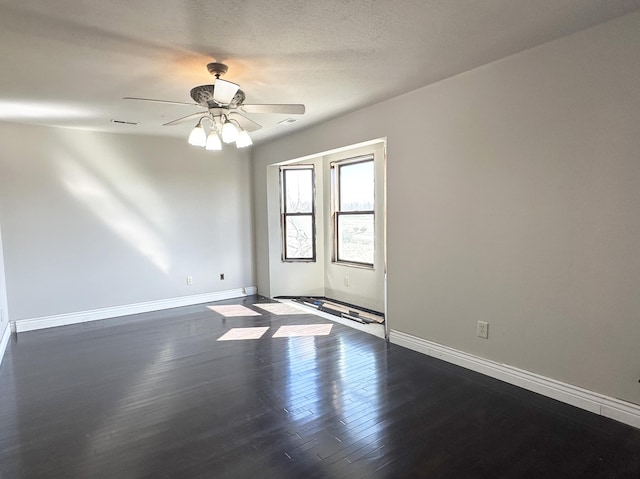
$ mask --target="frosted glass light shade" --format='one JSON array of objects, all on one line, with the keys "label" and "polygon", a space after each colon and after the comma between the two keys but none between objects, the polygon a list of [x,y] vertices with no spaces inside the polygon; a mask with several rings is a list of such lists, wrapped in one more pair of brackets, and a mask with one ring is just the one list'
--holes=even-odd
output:
[{"label": "frosted glass light shade", "polygon": [[239,85],[219,78],[217,78],[214,85],[213,100],[217,103],[221,105],[228,105],[233,99],[239,89]]},{"label": "frosted glass light shade", "polygon": [[237,139],[236,140],[236,144],[237,148],[242,148],[247,147],[252,145],[252,140],[250,136],[245,130],[241,130],[238,135]]},{"label": "frosted glass light shade", "polygon": [[220,139],[216,132],[212,130],[209,134],[206,141],[206,145],[205,146],[206,150],[221,150],[222,148],[222,144]]},{"label": "frosted glass light shade", "polygon": [[199,121],[197,126],[191,131],[188,141],[188,143],[195,146],[199,146],[204,147],[206,143],[207,138],[203,127]]},{"label": "frosted glass light shade", "polygon": [[238,136],[238,131],[235,125],[228,121],[223,124],[221,132],[222,138],[223,143],[230,143],[235,142]]}]

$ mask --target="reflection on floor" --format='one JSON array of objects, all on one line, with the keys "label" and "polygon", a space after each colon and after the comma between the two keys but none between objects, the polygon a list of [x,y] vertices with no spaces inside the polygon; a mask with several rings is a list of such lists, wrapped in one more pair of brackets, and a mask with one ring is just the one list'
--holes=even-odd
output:
[{"label": "reflection on floor", "polygon": [[[254,296],[210,305],[242,306],[230,317],[203,304],[13,335],[0,370],[0,478],[95,479],[217,478],[304,479],[477,478],[640,478],[640,431],[604,418],[398,346],[303,310],[298,314],[270,314],[270,299]],[[236,340],[217,341],[235,336]]]}]

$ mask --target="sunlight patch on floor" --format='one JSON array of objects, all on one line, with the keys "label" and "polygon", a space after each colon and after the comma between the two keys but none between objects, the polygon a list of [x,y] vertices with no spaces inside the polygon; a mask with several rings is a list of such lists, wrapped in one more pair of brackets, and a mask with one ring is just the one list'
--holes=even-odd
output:
[{"label": "sunlight patch on floor", "polygon": [[226,317],[236,317],[257,316],[261,316],[261,313],[257,312],[242,305],[219,305],[217,306],[206,306],[211,310],[220,314]]},{"label": "sunlight patch on floor", "polygon": [[365,332],[381,338],[385,338],[385,326],[382,324],[362,324],[352,320],[342,318],[338,316],[323,312],[309,306],[304,305],[288,299],[279,299],[285,304],[289,305],[294,308],[299,310],[304,314],[312,314],[322,318],[328,320]]},{"label": "sunlight patch on floor", "polygon": [[289,325],[280,327],[273,336],[273,338],[284,337],[320,336],[325,336],[330,334],[332,328],[332,324],[312,324],[310,325]]},{"label": "sunlight patch on floor", "polygon": [[228,331],[224,335],[217,339],[217,341],[224,341],[241,340],[260,339],[269,328],[267,327],[250,327],[248,328],[233,328]]},{"label": "sunlight patch on floor", "polygon": [[267,311],[272,314],[277,315],[289,315],[302,314],[299,310],[290,306],[286,304],[278,303],[263,303],[261,304],[254,304],[254,306],[260,309]]}]

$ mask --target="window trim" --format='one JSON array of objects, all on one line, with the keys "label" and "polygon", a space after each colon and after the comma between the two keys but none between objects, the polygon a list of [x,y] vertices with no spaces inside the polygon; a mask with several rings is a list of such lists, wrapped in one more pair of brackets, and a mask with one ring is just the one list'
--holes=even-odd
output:
[{"label": "window trim", "polygon": [[[332,260],[334,264],[357,267],[371,270],[375,269],[376,241],[376,236],[375,193],[375,159],[373,154],[368,154],[355,157],[335,161],[330,164],[331,171],[332,193],[332,219],[333,237]],[[373,219],[374,235],[374,242],[373,263],[367,263],[350,260],[339,259],[339,232],[338,227],[339,217],[348,215],[371,215]],[[366,162],[371,162],[374,169],[374,206],[372,210],[364,210],[340,211],[340,196],[341,192],[340,181],[340,168]]]},{"label": "window trim", "polygon": [[[279,171],[280,203],[281,249],[281,261],[289,263],[309,263],[316,262],[317,258],[316,225],[316,185],[315,164],[305,165],[297,164],[295,165],[286,165],[280,166]],[[286,177],[285,170],[311,170],[312,195],[311,200],[311,213],[287,213],[286,192]],[[311,217],[312,231],[312,253],[311,257],[305,258],[287,258],[287,230],[286,226],[288,217],[306,217]]]}]

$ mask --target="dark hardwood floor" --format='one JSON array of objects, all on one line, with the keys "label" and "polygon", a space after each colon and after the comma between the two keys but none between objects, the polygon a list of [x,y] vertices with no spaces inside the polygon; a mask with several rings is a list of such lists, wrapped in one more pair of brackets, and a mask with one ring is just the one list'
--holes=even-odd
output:
[{"label": "dark hardwood floor", "polygon": [[[243,304],[263,315],[227,318],[201,305],[21,334],[12,340],[0,370],[0,479],[43,478],[51,479],[94,478],[415,478],[640,478],[640,431],[420,354],[339,324],[333,324],[328,336],[272,337],[281,326],[328,324],[327,320],[308,314],[274,315],[252,306],[269,300],[252,297],[215,304]],[[261,339],[217,341],[233,328],[264,328]]]}]

